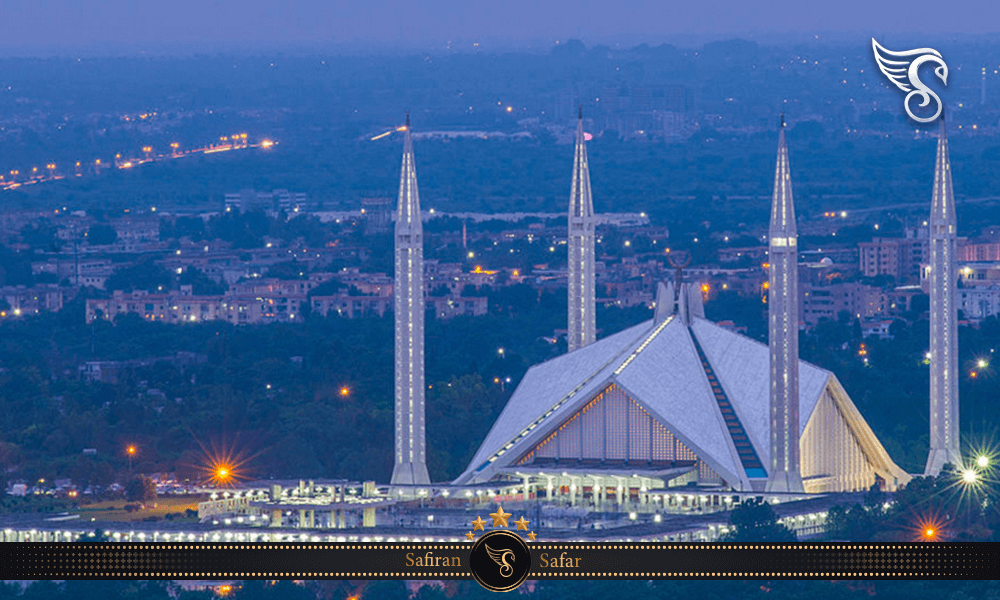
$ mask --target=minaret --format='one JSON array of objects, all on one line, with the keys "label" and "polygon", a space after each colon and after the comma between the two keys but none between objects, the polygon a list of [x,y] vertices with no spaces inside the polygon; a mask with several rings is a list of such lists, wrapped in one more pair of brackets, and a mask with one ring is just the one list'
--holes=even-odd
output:
[{"label": "minaret", "polygon": [[957,265],[956,260],[956,217],[947,138],[944,119],[942,114],[938,141],[930,222],[930,265],[929,269],[930,297],[930,449],[924,475],[937,475],[945,464],[960,466],[959,439],[958,368],[958,342],[956,292]]},{"label": "minaret", "polygon": [[596,335],[595,304],[595,225],[582,113],[580,106],[575,148],[574,164],[568,220],[568,350],[572,352],[595,341]]},{"label": "minaret", "polygon": [[777,162],[769,232],[769,282],[768,305],[770,366],[770,459],[769,478],[765,488],[767,492],[803,492],[799,455],[798,306],[797,233],[794,209],[784,119],[782,114],[779,133]]},{"label": "minaret", "polygon": [[425,456],[424,318],[423,247],[421,218],[409,117],[407,113],[395,233],[395,271],[394,294],[395,325],[395,463],[391,481],[392,485],[417,485],[430,483]]}]

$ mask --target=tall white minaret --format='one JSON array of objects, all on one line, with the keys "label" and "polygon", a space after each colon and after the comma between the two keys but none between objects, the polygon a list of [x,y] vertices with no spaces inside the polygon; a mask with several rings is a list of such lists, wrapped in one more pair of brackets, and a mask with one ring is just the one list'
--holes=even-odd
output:
[{"label": "tall white minaret", "polygon": [[768,305],[770,366],[770,459],[769,478],[766,485],[766,492],[804,492],[800,471],[799,432],[799,388],[797,232],[793,201],[784,119],[782,114],[779,133],[777,161],[769,233],[769,282]]},{"label": "tall white minaret", "polygon": [[930,410],[930,449],[924,475],[937,475],[945,464],[960,465],[959,440],[957,295],[956,216],[945,122],[942,114],[938,141],[930,222]]},{"label": "tall white minaret", "polygon": [[422,226],[409,116],[407,113],[395,233],[395,276],[394,289],[395,335],[395,459],[391,485],[418,485],[430,483],[425,456],[424,312],[423,253]]},{"label": "tall white minaret", "polygon": [[568,220],[568,349],[571,352],[596,341],[595,301],[595,231],[594,214],[582,114],[580,106],[576,138],[574,162]]}]

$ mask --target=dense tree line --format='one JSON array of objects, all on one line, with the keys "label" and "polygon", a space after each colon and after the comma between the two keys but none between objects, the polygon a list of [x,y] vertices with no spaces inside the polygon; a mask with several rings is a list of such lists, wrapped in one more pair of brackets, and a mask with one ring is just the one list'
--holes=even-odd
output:
[{"label": "dense tree line", "polygon": [[[392,428],[392,316],[352,320],[309,316],[304,323],[241,327],[215,322],[177,326],[147,322],[132,314],[84,325],[80,298],[61,312],[0,321],[0,398],[7,409],[0,414],[0,460],[14,478],[71,477],[79,483],[108,483],[120,478],[126,464],[124,448],[133,443],[141,450],[134,459],[137,472],[183,471],[193,477],[213,448],[225,447],[254,458],[246,464],[255,476],[389,478]],[[565,352],[564,342],[553,344],[547,339],[566,325],[564,291],[540,292],[525,284],[490,289],[488,316],[428,321],[426,334],[429,468],[436,481],[452,478],[461,472],[528,367]],[[802,357],[835,372],[895,461],[912,473],[922,468],[927,453],[927,323],[894,326],[895,340],[865,340],[867,364],[858,355],[858,330],[848,321],[825,323],[802,338]],[[974,378],[968,374],[977,357],[990,357],[1000,333],[1000,320],[989,319],[979,329],[961,328],[962,375],[961,388],[963,431],[990,431],[1000,420],[995,400],[997,364],[990,365]],[[750,337],[764,340],[764,307],[754,298],[738,302],[729,297],[707,304],[708,317],[746,323]],[[602,335],[609,335],[650,316],[649,310],[602,308],[598,318]],[[78,377],[77,367],[89,359],[126,362],[116,382],[88,383]],[[97,455],[81,455],[83,448],[96,448]],[[183,359],[179,352],[193,353],[197,360]]]}]

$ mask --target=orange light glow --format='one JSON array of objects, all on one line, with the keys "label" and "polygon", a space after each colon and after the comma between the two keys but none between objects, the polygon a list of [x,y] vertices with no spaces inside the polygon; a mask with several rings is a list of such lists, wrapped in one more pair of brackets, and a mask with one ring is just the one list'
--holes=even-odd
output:
[{"label": "orange light glow", "polygon": [[350,393],[350,391],[348,387],[342,387],[340,390],[340,395],[344,397],[348,396]]},{"label": "orange light glow", "polygon": [[127,453],[130,455],[134,455],[136,452],[136,448],[133,446],[129,446],[127,449]]},{"label": "orange light glow", "polygon": [[235,443],[211,444],[211,447],[207,447],[199,441],[203,454],[199,464],[188,465],[201,472],[203,481],[207,485],[218,487],[232,487],[249,478],[248,463],[260,453],[249,454],[244,450],[238,450]]},{"label": "orange light glow", "polygon": [[265,140],[260,143],[262,148],[269,148],[273,146],[274,142],[270,140]]},{"label": "orange light glow", "polygon": [[921,517],[918,521],[914,529],[915,537],[915,541],[932,542],[936,542],[945,541],[945,533],[942,527],[942,519],[939,517],[931,516],[929,517]]}]

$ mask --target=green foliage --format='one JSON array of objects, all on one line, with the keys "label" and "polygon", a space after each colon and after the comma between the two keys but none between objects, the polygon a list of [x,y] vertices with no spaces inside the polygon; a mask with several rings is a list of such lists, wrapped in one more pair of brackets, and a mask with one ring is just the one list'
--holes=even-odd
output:
[{"label": "green foliage", "polygon": [[34,278],[32,274],[31,262],[33,258],[31,253],[23,252],[15,252],[5,246],[0,245],[0,285],[7,286],[20,285],[24,285],[28,286],[34,284]]},{"label": "green foliage", "polygon": [[117,242],[117,232],[113,227],[107,224],[97,223],[90,227],[86,234],[87,241],[92,245],[109,245]]},{"label": "green foliage", "polygon": [[828,512],[828,538],[860,542],[903,542],[924,540],[923,529],[929,527],[935,530],[934,539],[942,541],[997,541],[1000,528],[1000,516],[995,509],[1000,496],[1000,485],[986,473],[975,485],[968,486],[961,481],[962,473],[948,466],[936,477],[917,477],[895,494],[876,494],[874,489],[867,494],[863,504],[833,506]]},{"label": "green foliage", "polygon": [[53,513],[69,511],[76,507],[76,502],[65,498],[57,498],[47,495],[36,495],[31,494],[24,496],[10,496],[4,495],[0,500],[0,513],[9,513],[13,512],[20,513],[32,512],[43,513]]},{"label": "green foliage", "polygon": [[755,543],[770,542],[793,542],[797,540],[796,535],[783,524],[778,523],[777,517],[769,503],[753,498],[745,500],[731,512],[730,523],[733,529],[719,538],[721,542]]},{"label": "green foliage", "polygon": [[111,290],[121,290],[127,292],[131,292],[135,290],[142,290],[154,292],[170,289],[173,282],[173,275],[163,267],[154,263],[151,257],[134,264],[116,269],[108,278],[104,288]]},{"label": "green foliage", "polygon": [[125,496],[128,501],[135,501],[145,503],[155,501],[157,494],[155,483],[148,477],[140,475],[128,481],[125,487]]},{"label": "green foliage", "polygon": [[221,295],[228,289],[224,284],[214,281],[206,275],[199,269],[195,267],[190,267],[177,277],[177,286],[183,286],[188,285],[192,286],[192,293],[195,295]]}]

